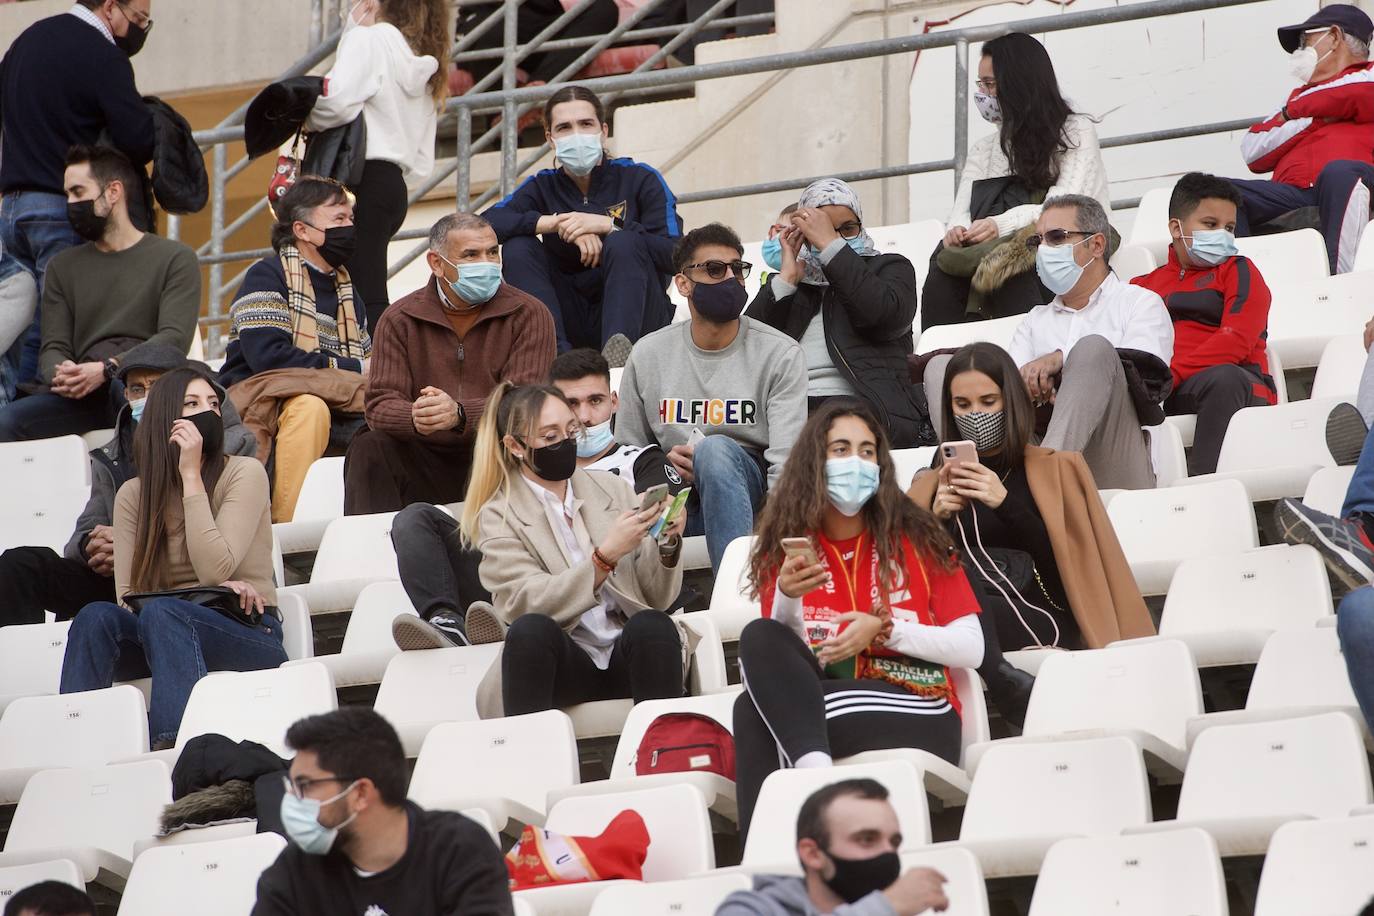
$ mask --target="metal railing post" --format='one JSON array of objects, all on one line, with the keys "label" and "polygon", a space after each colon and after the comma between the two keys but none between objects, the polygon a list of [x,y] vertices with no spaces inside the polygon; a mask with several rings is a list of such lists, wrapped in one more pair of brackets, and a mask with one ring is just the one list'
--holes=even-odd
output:
[{"label": "metal railing post", "polygon": [[[227,144],[215,144],[213,155],[213,170],[211,194],[211,255],[223,255],[226,199]],[[209,293],[208,302],[208,318],[217,319],[222,318],[223,278],[223,263],[214,261],[210,266],[208,280]],[[211,325],[207,343],[210,354],[219,352],[220,325]]]},{"label": "metal railing post", "polygon": [[[503,198],[513,188],[518,151],[518,115],[514,100],[507,95],[503,108],[501,131],[501,156],[500,187]],[[502,64],[502,91],[508,93],[516,88],[516,48],[518,44],[518,23],[517,0],[505,0],[504,43],[505,54]]]},{"label": "metal railing post", "polygon": [[471,153],[472,113],[470,108],[459,108],[457,124],[456,167],[456,209],[460,212],[466,212],[470,209],[471,191]]},{"label": "metal railing post", "polygon": [[961,38],[954,45],[955,64],[954,81],[954,148],[953,152],[954,168],[954,181],[956,192],[961,180],[967,156],[968,146],[969,59],[969,45],[967,40]]},{"label": "metal railing post", "polygon": [[320,43],[323,33],[323,24],[325,0],[311,0],[311,16],[308,46],[313,48]]},{"label": "metal railing post", "polygon": [[179,215],[169,213],[167,216],[167,237],[172,240],[176,241],[180,241],[180,223],[181,219]]}]

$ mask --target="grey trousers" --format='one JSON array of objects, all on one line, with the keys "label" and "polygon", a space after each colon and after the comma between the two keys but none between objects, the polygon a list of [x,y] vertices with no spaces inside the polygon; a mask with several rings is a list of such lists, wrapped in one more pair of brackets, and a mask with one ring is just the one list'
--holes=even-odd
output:
[{"label": "grey trousers", "polygon": [[[1129,394],[1119,356],[1111,343],[1099,334],[1081,338],[1066,358],[1050,424],[1040,445],[1057,450],[1081,452],[1100,489],[1147,489],[1156,486],[1147,433],[1142,429]],[[941,428],[942,407],[940,398],[949,357],[943,356],[931,359],[923,375],[933,423],[940,438],[948,438]]]}]

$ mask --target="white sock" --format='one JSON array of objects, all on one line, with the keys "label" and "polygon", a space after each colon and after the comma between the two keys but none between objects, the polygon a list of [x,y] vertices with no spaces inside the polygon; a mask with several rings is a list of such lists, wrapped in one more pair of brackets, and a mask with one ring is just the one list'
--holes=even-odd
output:
[{"label": "white sock", "polygon": [[802,755],[794,764],[794,768],[828,768],[833,766],[833,761],[831,756],[827,753],[819,751],[813,751]]}]

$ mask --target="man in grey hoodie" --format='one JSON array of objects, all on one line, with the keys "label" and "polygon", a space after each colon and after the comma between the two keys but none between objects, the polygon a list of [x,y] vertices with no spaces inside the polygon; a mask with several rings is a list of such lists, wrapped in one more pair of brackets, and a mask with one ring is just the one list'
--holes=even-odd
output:
[{"label": "man in grey hoodie", "polygon": [[816,790],[802,805],[797,820],[797,851],[804,877],[757,875],[753,890],[733,892],[716,910],[716,916],[908,916],[946,911],[950,903],[942,888],[946,878],[933,868],[917,867],[902,872],[898,850],[902,841],[898,820],[885,787],[871,778],[841,780]]}]

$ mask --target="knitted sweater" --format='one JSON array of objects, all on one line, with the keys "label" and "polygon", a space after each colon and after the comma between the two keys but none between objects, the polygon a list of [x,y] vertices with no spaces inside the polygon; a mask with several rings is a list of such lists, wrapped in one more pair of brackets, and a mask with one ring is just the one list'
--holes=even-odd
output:
[{"label": "knitted sweater", "polygon": [[[1073,114],[1066,120],[1065,133],[1069,147],[1057,160],[1058,182],[1047,191],[1046,199],[1063,194],[1082,194],[1098,199],[1107,214],[1112,213],[1107,177],[1093,121],[1082,114]],[[995,133],[978,140],[970,149],[946,228],[967,227],[971,223],[970,206],[973,182],[983,179],[1012,175],[1010,165],[1000,146],[999,134]],[[997,224],[999,237],[1006,237],[1037,221],[1042,209],[1039,204],[1028,204],[1012,208],[993,218]]]}]

